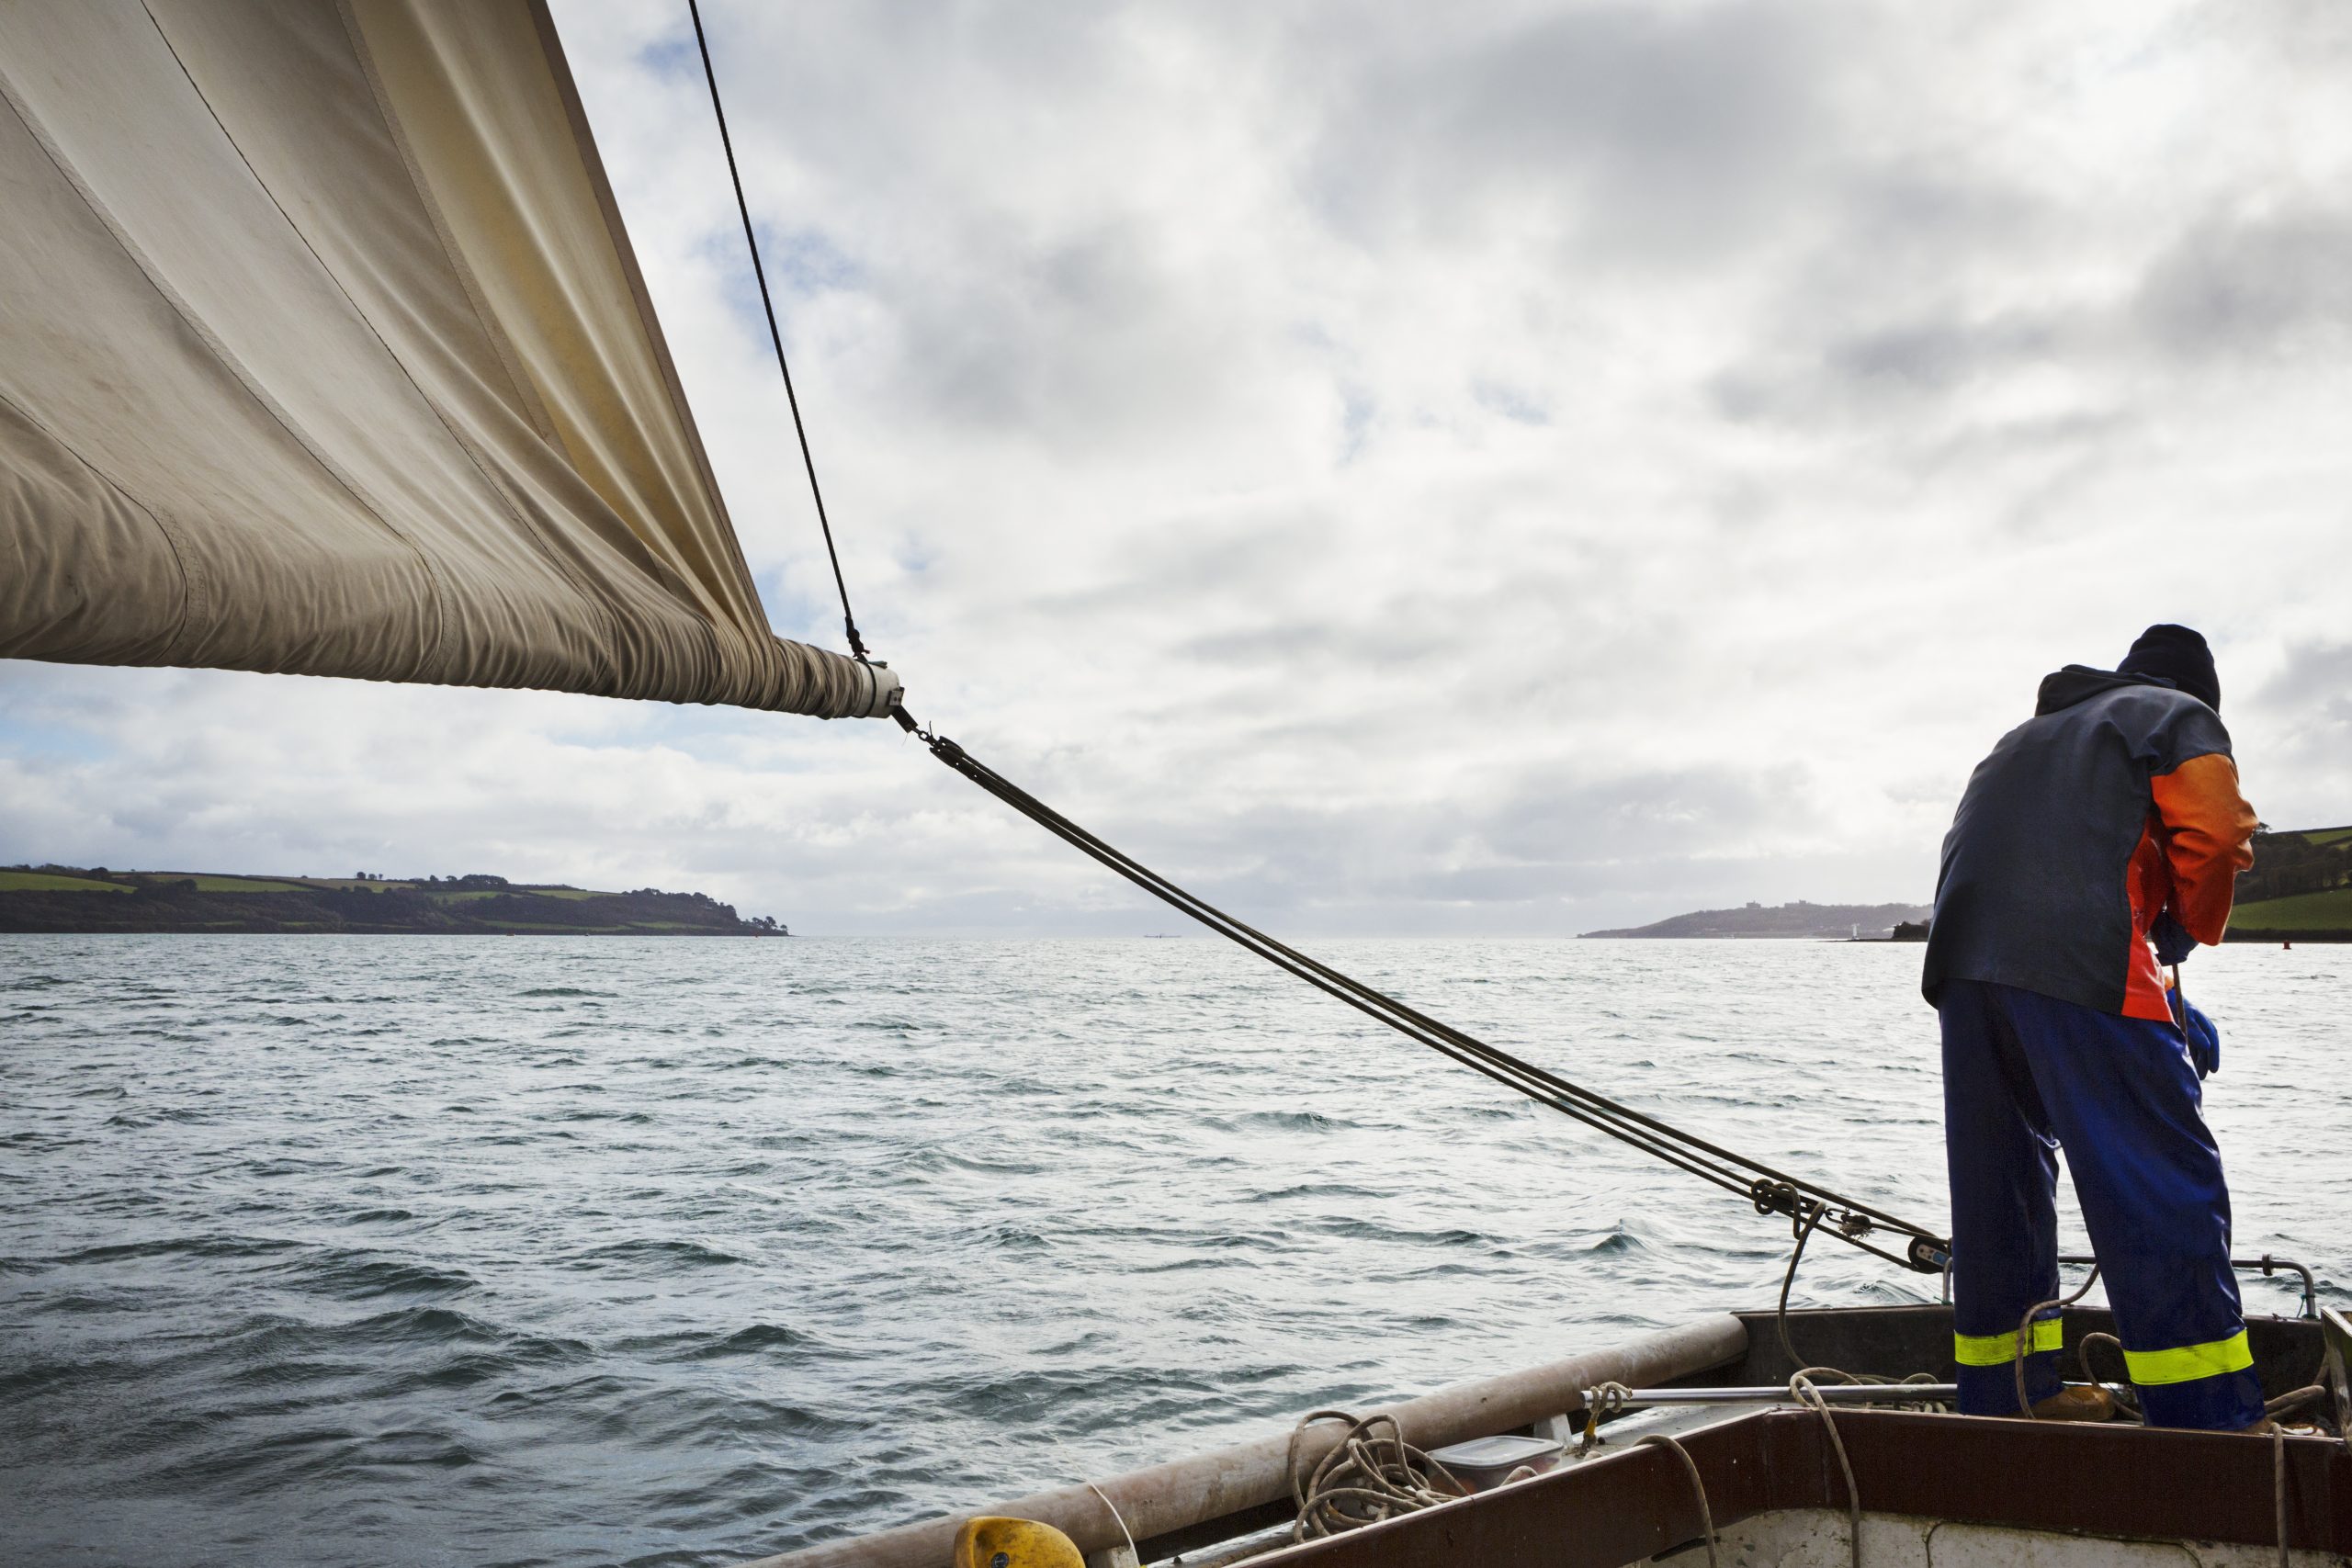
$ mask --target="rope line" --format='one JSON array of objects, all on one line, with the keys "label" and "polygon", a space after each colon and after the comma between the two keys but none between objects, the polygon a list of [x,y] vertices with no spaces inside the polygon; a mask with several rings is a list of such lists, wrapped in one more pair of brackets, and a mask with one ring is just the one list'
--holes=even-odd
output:
[{"label": "rope line", "polygon": [[[935,758],[1009,807],[1107,868],[1250,952],[1438,1054],[1683,1171],[1750,1201],[1758,1213],[1830,1222],[1830,1234],[1864,1251],[1922,1272],[1939,1271],[1950,1245],[1936,1233],[1857,1200],[1732,1151],[1599,1094],[1440,1021],[1258,931],[1180,887],[1014,785],[952,740],[923,730],[901,711],[900,725],[925,740]],[[1881,1227],[1908,1239],[1903,1253],[1888,1251],[1863,1239]]]},{"label": "rope line", "polygon": [[[1298,1511],[1290,1536],[1294,1542],[1319,1539],[1414,1512],[1468,1495],[1468,1489],[1427,1452],[1409,1445],[1395,1416],[1383,1412],[1360,1419],[1346,1412],[1317,1411],[1303,1417],[1293,1429],[1286,1465],[1293,1498]],[[1308,1427],[1323,1421],[1346,1421],[1350,1429],[1308,1476],[1301,1476],[1298,1464],[1299,1439]]]},{"label": "rope line", "polygon": [[2274,1424],[2271,1430],[2273,1444],[2273,1497],[2277,1551],[2278,1568],[2292,1568],[2289,1541],[2288,1480],[2287,1476],[2286,1437],[2284,1427]]},{"label": "rope line", "polygon": [[1818,1415],[1826,1429],[1844,1482],[1849,1517],[1849,1540],[1851,1568],[1862,1568],[1862,1513],[1855,1474],[1837,1424],[1823,1395],[1810,1379],[1809,1369],[1797,1371],[1790,1380],[1791,1394]]},{"label": "rope line", "polygon": [[[941,761],[1100,863],[1265,960],[1426,1047],[1682,1171],[1749,1200],[1758,1213],[1781,1213],[1802,1224],[1798,1246],[1826,1219],[1839,1240],[1874,1256],[1922,1272],[1939,1272],[1948,1264],[1950,1244],[1933,1232],[1820,1185],[1788,1175],[1589,1090],[1453,1028],[1265,935],[1185,891],[1019,789],[952,741],[922,729],[901,708],[893,711],[902,728],[922,737]],[[696,42],[765,319],[843,613],[844,628],[852,652],[863,663],[868,655],[854,619],[741,176],[698,0],[687,0]],[[1881,1227],[1908,1239],[1902,1254],[1885,1250],[1863,1238]]]},{"label": "rope line", "polygon": [[[1270,963],[1433,1051],[1702,1180],[1749,1200],[1758,1213],[1780,1213],[1815,1226],[1828,1219],[1840,1240],[1873,1255],[1925,1273],[1943,1268],[1950,1246],[1934,1233],[1885,1212],[1737,1154],[1579,1086],[1453,1029],[1251,928],[1192,895],[1063,817],[974,759],[954,741],[922,729],[901,708],[893,710],[902,728],[922,737],[938,760],[1092,859]],[[844,627],[853,654],[863,662],[868,656],[854,620],[751,217],[697,0],[687,0],[696,41],[767,325],[843,611]],[[1909,1239],[1904,1254],[1887,1251],[1862,1239],[1881,1226]]]},{"label": "rope line", "polygon": [[2117,1336],[2104,1332],[2093,1331],[2083,1335],[2077,1346],[2077,1359],[2084,1384],[2107,1388],[2118,1404],[2132,1420],[2144,1425],[2144,1416],[2137,1402],[2134,1387],[2131,1382],[2127,1360],[2121,1378],[2110,1386],[2097,1375],[2091,1358],[2092,1347],[2102,1344],[2111,1348],[2120,1359],[2124,1356],[2122,1343]]},{"label": "rope line", "polygon": [[1083,1483],[1100,1500],[1117,1524],[1125,1541],[1130,1562],[1140,1563],[1139,1552],[1135,1539],[1121,1512],[1101,1487],[1091,1480]]},{"label": "rope line", "polygon": [[1788,1319],[1788,1303],[1794,1279],[1807,1245],[1825,1213],[1823,1206],[1816,1203],[1810,1206],[1805,1218],[1796,1224],[1793,1244],[1776,1303],[1775,1325],[1780,1344],[1792,1368],[1801,1370],[1807,1364],[1793,1348]]},{"label": "rope line", "polygon": [[1702,1474],[1691,1455],[1678,1438],[1666,1433],[1649,1433],[1638,1439],[1640,1445],[1660,1446],[1670,1450],[1677,1456],[1691,1485],[1699,1508],[1709,1568],[1719,1568],[1716,1537],[1710,1501]]},{"label": "rope line", "polygon": [[867,650],[855,626],[811,451],[782,342],[778,323],[736,159],[697,0],[687,0],[738,209],[776,361],[787,396],[796,434],[844,615],[844,627],[852,654],[862,662],[867,659]]},{"label": "rope line", "polygon": [[2027,1395],[2024,1363],[2031,1351],[2030,1343],[2035,1319],[2045,1310],[2055,1308],[2061,1312],[2083,1299],[2098,1280],[2102,1267],[2095,1262],[2082,1285],[2070,1295],[2037,1303],[2028,1308],[2020,1321],[2013,1341],[2011,1359],[2015,1391],[2020,1415],[2030,1420],[2039,1419]]}]

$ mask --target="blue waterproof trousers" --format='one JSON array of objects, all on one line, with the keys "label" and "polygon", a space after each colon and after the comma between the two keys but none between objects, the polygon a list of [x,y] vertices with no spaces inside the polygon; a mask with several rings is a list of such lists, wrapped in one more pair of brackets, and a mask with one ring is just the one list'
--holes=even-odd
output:
[{"label": "blue waterproof trousers", "polygon": [[[2021,1317],[2036,1303],[2058,1297],[2054,1198],[2058,1147],[2064,1148],[2142,1407],[2152,1425],[2215,1429],[2242,1428],[2263,1416],[2230,1257],[2231,1213],[2218,1148],[2200,1117],[2201,1092],[2177,1026],[2109,1014],[2008,986],[1951,979],[1939,991],[1952,1228],[1956,1348],[1961,1410],[1969,1415],[2018,1415],[2012,1358]],[[2059,1391],[2059,1325],[2053,1310],[2034,1325],[2025,1368],[2027,1399],[2036,1402]]]}]

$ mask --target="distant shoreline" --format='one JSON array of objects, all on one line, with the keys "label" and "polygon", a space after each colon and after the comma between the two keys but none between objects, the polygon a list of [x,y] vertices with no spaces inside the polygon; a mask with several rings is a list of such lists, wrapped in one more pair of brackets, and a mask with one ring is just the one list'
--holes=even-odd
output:
[{"label": "distant shoreline", "polygon": [[707,895],[647,889],[616,893],[555,885],[519,885],[485,873],[448,878],[393,879],[365,874],[344,879],[168,872],[123,872],[50,864],[0,869],[0,932],[17,934],[319,934],[510,936],[559,935],[789,937],[789,930],[772,919],[746,919]]},{"label": "distant shoreline", "polygon": [[1890,940],[1897,927],[1924,924],[1931,912],[1926,907],[1903,904],[1819,905],[1802,900],[1771,908],[1752,902],[1739,908],[1694,911],[1639,927],[1582,932],[1583,939],[1650,940]]},{"label": "distant shoreline", "polygon": [[[2253,840],[2254,866],[2236,880],[2234,910],[2225,942],[2240,944],[2309,942],[2326,945],[2352,942],[2352,825],[2330,828],[2262,830]],[[1739,908],[1694,911],[1639,927],[1583,932],[1584,938],[1628,940],[1794,940],[1924,941],[1932,911],[1926,906],[1885,905],[1860,906],[1817,905],[1801,901],[1771,907],[1751,902]]]}]

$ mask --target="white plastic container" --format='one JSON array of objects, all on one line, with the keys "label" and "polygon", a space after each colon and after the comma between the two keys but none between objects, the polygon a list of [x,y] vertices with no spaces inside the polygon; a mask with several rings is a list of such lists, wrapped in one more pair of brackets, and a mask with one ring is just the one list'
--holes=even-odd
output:
[{"label": "white plastic container", "polygon": [[1519,1435],[1501,1435],[1473,1439],[1430,1451],[1430,1457],[1473,1492],[1491,1490],[1514,1472],[1524,1467],[1540,1474],[1556,1466],[1564,1448],[1558,1440]]}]

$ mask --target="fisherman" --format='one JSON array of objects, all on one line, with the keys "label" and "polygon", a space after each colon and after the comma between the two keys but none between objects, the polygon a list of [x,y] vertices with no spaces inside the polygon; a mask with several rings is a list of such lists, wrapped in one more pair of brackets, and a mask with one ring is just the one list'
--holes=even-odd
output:
[{"label": "fisherman", "polygon": [[2062,1387],[2054,1201],[2057,1148],[2064,1148],[2143,1410],[2150,1425],[2223,1430],[2252,1429],[2264,1418],[2231,1259],[2231,1214],[2220,1153],[2200,1114],[2200,1080],[2218,1066],[2218,1036],[2168,986],[2163,968],[2222,938],[2257,818],[2241,795],[2211,653],[2197,631],[2162,624],[2147,628],[2112,672],[2072,664],[2041,681],[2034,716],[2004,737],[1973,773],[1944,842],[1922,987],[1940,1016],[1952,1221],[1952,1287],[1961,1410],[1970,1415],[2020,1415],[2015,1360],[2022,1351],[2024,1401],[2038,1418],[2105,1420],[2114,1413],[2106,1390]]}]

